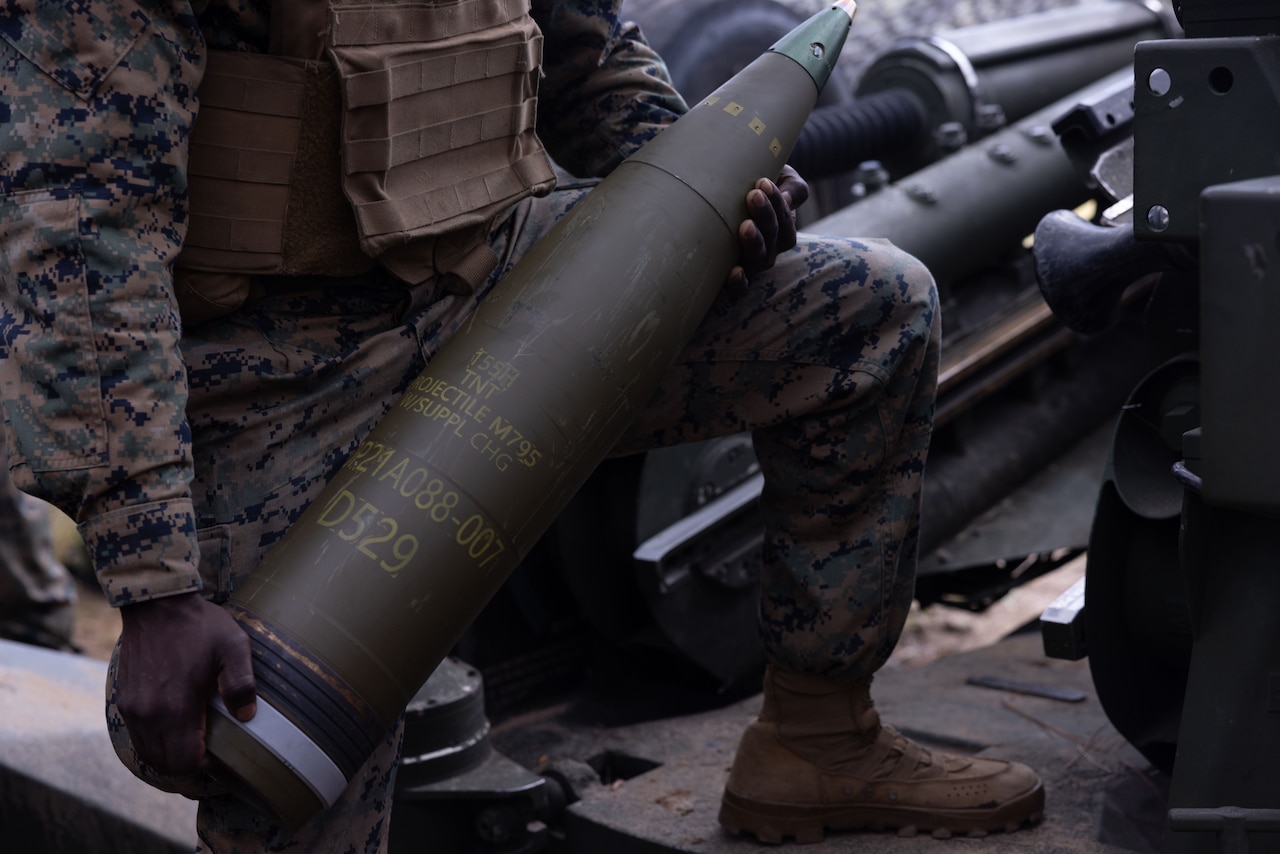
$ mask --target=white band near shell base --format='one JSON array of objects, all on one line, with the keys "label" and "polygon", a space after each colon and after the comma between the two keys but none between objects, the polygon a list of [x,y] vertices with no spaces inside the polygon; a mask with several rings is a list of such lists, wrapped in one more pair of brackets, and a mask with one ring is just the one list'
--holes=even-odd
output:
[{"label": "white band near shell base", "polygon": [[311,789],[326,807],[332,806],[346,788],[348,781],[333,761],[309,738],[282,714],[261,697],[257,697],[257,712],[249,722],[242,722],[231,715],[220,697],[215,695],[210,704],[231,723],[246,731]]}]

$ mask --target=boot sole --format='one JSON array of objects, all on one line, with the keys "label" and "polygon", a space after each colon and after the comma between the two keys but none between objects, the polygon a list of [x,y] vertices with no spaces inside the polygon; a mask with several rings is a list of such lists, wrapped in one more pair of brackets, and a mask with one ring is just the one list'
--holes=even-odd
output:
[{"label": "boot sole", "polygon": [[936,810],[906,807],[839,805],[810,806],[759,801],[743,798],[725,789],[719,814],[719,823],[733,834],[749,833],[763,843],[778,844],[790,837],[800,844],[821,842],[827,831],[869,830],[878,832],[896,830],[899,836],[914,836],[925,831],[936,838],[947,838],[954,835],[981,837],[993,832],[1014,832],[1026,824],[1034,824],[1042,820],[1044,804],[1043,785],[1038,786],[993,810]]}]

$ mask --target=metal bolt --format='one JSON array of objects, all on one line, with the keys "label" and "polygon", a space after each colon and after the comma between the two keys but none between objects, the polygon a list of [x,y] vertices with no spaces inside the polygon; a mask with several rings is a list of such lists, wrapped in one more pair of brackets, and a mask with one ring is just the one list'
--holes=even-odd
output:
[{"label": "metal bolt", "polygon": [[1147,223],[1151,230],[1155,232],[1163,232],[1170,226],[1170,213],[1167,208],[1161,205],[1154,205],[1147,211]]},{"label": "metal bolt", "polygon": [[878,191],[888,184],[890,176],[888,170],[878,160],[868,160],[858,164],[853,174],[852,194],[858,198],[862,198]]},{"label": "metal bolt", "polygon": [[934,138],[937,145],[945,152],[954,152],[964,146],[968,140],[968,134],[963,124],[959,122],[946,122],[939,125],[934,132]]},{"label": "metal bolt", "polygon": [[1172,84],[1171,76],[1167,70],[1162,68],[1156,68],[1151,71],[1148,78],[1148,83],[1149,91],[1154,95],[1158,97],[1162,97],[1170,91]]},{"label": "metal bolt", "polygon": [[999,163],[1010,165],[1015,164],[1018,158],[1015,152],[1006,144],[1001,143],[993,146],[988,150],[988,154],[991,159]]},{"label": "metal bolt", "polygon": [[981,130],[990,131],[1000,128],[1006,124],[1006,117],[1002,108],[999,104],[989,103],[979,104],[975,112],[975,123]]},{"label": "metal bolt", "polygon": [[1032,141],[1038,144],[1044,145],[1048,145],[1052,143],[1055,136],[1050,128],[1042,125],[1036,125],[1026,130],[1025,135]]},{"label": "metal bolt", "polygon": [[930,188],[920,185],[911,185],[906,188],[906,192],[909,197],[923,204],[930,205],[937,203],[938,197],[935,191]]}]

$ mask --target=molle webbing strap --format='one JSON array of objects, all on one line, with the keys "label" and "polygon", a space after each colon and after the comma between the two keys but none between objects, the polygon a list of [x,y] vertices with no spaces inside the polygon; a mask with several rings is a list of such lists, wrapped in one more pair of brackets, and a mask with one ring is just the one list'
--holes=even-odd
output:
[{"label": "molle webbing strap", "polygon": [[[301,66],[287,65],[270,80],[255,80],[239,56],[225,62],[211,54],[200,92],[201,108],[190,145],[191,216],[185,250],[179,264],[188,267],[201,254],[197,249],[209,250],[208,254],[228,252],[257,257],[242,259],[249,265],[273,270],[279,263],[289,182],[296,153],[305,71]],[[246,136],[249,121],[254,123],[253,134]],[[244,147],[245,139],[252,139],[252,148]]]},{"label": "molle webbing strap", "polygon": [[353,214],[336,179],[340,163],[338,147],[338,78],[330,63],[234,52],[212,51],[200,90],[200,108],[190,145],[190,224],[178,265],[182,270],[253,274],[304,274],[351,275],[371,268],[375,262],[359,248]]},{"label": "molle webbing strap", "polygon": [[254,69],[262,64],[260,55],[214,52],[199,91],[201,106],[296,119],[302,115],[302,103],[305,85],[305,65],[291,62],[277,72],[279,76],[264,80],[254,75]]},{"label": "molle webbing strap", "polygon": [[543,37],[528,13],[528,0],[462,0],[453,3],[355,6],[336,0],[331,9],[331,54],[342,78],[343,120],[343,186],[353,207],[363,249],[373,257],[423,237],[438,237],[485,223],[521,198],[551,189],[555,180],[551,164],[535,132],[537,88]]},{"label": "molle webbing strap", "polygon": [[436,56],[399,64],[394,67],[356,74],[343,81],[348,109],[376,105],[474,81],[528,73],[538,66],[540,42],[532,41],[487,48],[460,51],[452,55]]},{"label": "molle webbing strap", "polygon": [[528,104],[514,110],[506,108],[486,112],[421,129],[399,133],[384,139],[354,141],[346,149],[346,167],[349,172],[386,171],[436,152],[447,151],[467,145],[476,145],[485,141],[517,136],[532,129],[536,118],[534,105]]},{"label": "molle webbing strap", "polygon": [[437,41],[467,35],[517,21],[526,16],[529,10],[529,0],[461,0],[431,4],[369,4],[354,0],[330,0],[333,13],[330,32],[331,43],[337,47]]},{"label": "molle webbing strap", "polygon": [[[482,209],[491,204],[494,197],[502,198],[521,195],[530,182],[541,176],[541,161],[534,154],[479,175],[473,175],[450,185],[392,200],[371,202],[357,207],[357,214],[361,227],[373,233],[387,234],[407,231],[419,222],[433,222],[455,218],[463,211]],[[504,139],[497,144],[505,153],[508,143]]]}]

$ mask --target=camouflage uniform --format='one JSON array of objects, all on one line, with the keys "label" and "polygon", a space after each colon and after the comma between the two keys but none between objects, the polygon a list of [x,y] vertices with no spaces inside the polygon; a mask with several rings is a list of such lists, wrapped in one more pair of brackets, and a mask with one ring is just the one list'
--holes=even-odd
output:
[{"label": "camouflage uniform", "polygon": [[[299,277],[258,280],[251,301],[233,314],[182,330],[173,298],[169,266],[182,243],[185,206],[185,150],[206,45],[262,51],[269,30],[267,2],[215,2],[194,12],[183,2],[144,11],[123,0],[99,0],[94,22],[59,1],[8,0],[0,15],[4,150],[0,220],[9,236],[0,265],[5,397],[18,482],[64,508],[78,520],[108,599],[116,606],[196,589],[221,598],[255,565],[503,273],[590,187],[573,183],[515,206],[490,235],[501,263],[486,283],[467,295],[438,278],[408,286],[380,269],[353,279]],[[619,453],[750,430],[766,477],[762,632],[770,659],[792,669],[851,679],[875,671],[893,648],[911,599],[920,485],[930,430],[938,340],[936,293],[922,265],[885,243],[801,236],[800,246],[741,290],[725,290],[647,410],[618,449]],[[634,31],[616,24],[617,2],[535,0],[534,12],[547,37],[538,130],[558,163],[579,175],[602,175],[685,109],[660,63]],[[394,732],[352,783],[343,801],[292,836],[231,797],[205,797],[200,812],[201,844],[213,850],[375,851],[384,845],[397,739]],[[128,742],[113,706],[108,722],[124,755]],[[206,781],[193,781],[185,791],[210,796]]]}]

